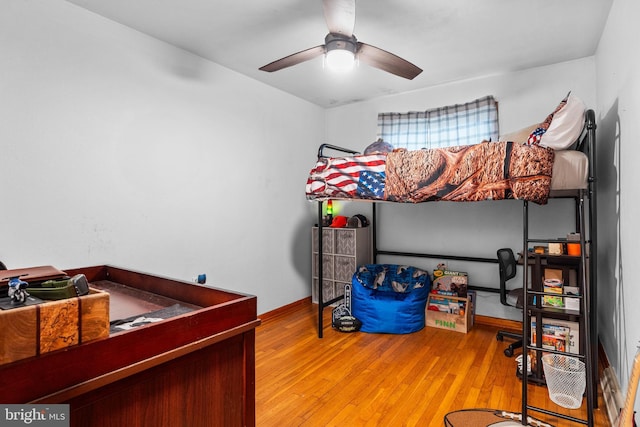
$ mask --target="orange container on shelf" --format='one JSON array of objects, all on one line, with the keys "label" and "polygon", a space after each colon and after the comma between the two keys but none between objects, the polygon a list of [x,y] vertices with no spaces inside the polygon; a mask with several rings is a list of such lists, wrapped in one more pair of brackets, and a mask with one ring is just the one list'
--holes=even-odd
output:
[{"label": "orange container on shelf", "polygon": [[581,254],[581,248],[580,243],[567,243],[567,251],[568,255],[573,256],[580,256]]}]

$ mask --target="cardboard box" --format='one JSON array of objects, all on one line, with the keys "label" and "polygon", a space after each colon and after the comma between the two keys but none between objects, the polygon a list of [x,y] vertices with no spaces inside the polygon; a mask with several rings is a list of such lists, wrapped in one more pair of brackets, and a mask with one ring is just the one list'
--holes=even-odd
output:
[{"label": "cardboard box", "polygon": [[[432,293],[428,296],[426,316],[426,325],[433,327],[450,330],[463,333],[469,332],[473,325],[473,319],[472,315],[473,309],[470,299],[467,297],[445,296]],[[442,311],[447,307],[449,311]]]},{"label": "cardboard box", "polygon": [[551,241],[548,245],[548,253],[551,255],[560,255],[564,253],[564,248],[562,243],[551,243]]},{"label": "cardboard box", "polygon": [[0,310],[0,364],[3,364],[72,346],[100,338],[109,337],[109,294],[99,290],[91,288],[90,293],[84,296],[54,301],[48,301],[38,304],[6,310]]}]

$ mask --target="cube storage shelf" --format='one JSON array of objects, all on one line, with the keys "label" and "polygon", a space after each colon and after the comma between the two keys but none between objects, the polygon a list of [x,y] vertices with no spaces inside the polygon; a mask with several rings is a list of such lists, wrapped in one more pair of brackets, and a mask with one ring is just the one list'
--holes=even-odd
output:
[{"label": "cube storage shelf", "polygon": [[[344,295],[344,285],[351,283],[354,274],[358,266],[372,263],[373,256],[371,242],[371,233],[369,227],[357,228],[337,228],[323,227],[322,233],[323,237],[323,269],[322,300],[325,302],[337,299]],[[312,302],[318,304],[318,227],[312,227]]]}]

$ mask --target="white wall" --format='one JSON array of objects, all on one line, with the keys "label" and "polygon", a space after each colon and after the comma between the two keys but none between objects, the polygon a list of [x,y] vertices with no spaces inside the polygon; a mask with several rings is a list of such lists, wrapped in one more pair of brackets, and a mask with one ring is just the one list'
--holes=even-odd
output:
[{"label": "white wall", "polygon": [[314,211],[304,196],[304,182],[324,133],[323,109],[60,0],[5,0],[0,7],[0,135],[3,204],[0,225],[0,259],[11,268],[50,264],[62,268],[110,264],[186,280],[206,272],[209,284],[257,295],[259,314],[309,296],[309,231]]},{"label": "white wall", "polygon": [[[327,110],[327,142],[360,150],[376,140],[377,112],[421,110],[468,101],[487,95],[494,95],[499,103],[500,132],[505,133],[542,121],[570,90],[584,101],[588,108],[596,108],[595,79],[595,59],[590,57],[561,64],[452,83],[423,90],[379,98],[369,101]],[[379,205],[380,217],[380,249],[496,258],[496,249],[509,246],[516,251],[522,250],[522,203],[513,200],[457,204],[453,202],[428,203],[417,205]],[[551,200],[545,208],[530,203],[530,232],[532,237],[561,237],[574,230],[573,217],[573,203],[568,200]],[[448,268],[468,272],[471,285],[498,287],[498,264],[467,263],[459,261],[447,261]],[[477,314],[521,320],[522,311],[501,305],[497,294],[481,292],[479,296]],[[358,212],[369,214],[369,206],[361,203],[338,204],[337,209],[348,215]],[[441,260],[413,259],[405,262],[431,269],[435,267]],[[519,286],[522,282],[520,273],[509,286]],[[395,261],[387,257],[378,260],[382,262]]]},{"label": "white wall", "polygon": [[[596,54],[597,78],[598,149],[599,231],[598,312],[600,332],[599,337],[624,390],[627,384],[634,355],[640,340],[640,311],[637,306],[640,301],[640,287],[637,282],[640,275],[640,251],[637,239],[640,234],[640,205],[637,200],[640,171],[637,164],[640,154],[638,142],[640,138],[640,58],[637,53],[640,46],[640,31],[634,19],[640,14],[640,3],[634,0],[614,0],[607,23]],[[640,412],[640,399],[636,399],[635,410]]]}]

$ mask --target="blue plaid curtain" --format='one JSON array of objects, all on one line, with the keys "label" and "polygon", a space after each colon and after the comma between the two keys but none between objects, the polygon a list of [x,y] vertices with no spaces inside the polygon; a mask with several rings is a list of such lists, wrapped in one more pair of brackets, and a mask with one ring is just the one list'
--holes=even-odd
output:
[{"label": "blue plaid curtain", "polygon": [[484,140],[497,141],[499,134],[498,123],[497,103],[491,95],[467,103],[437,108],[421,112],[395,113],[378,113],[378,137],[389,143],[395,148],[406,148],[410,150],[477,144]]}]

